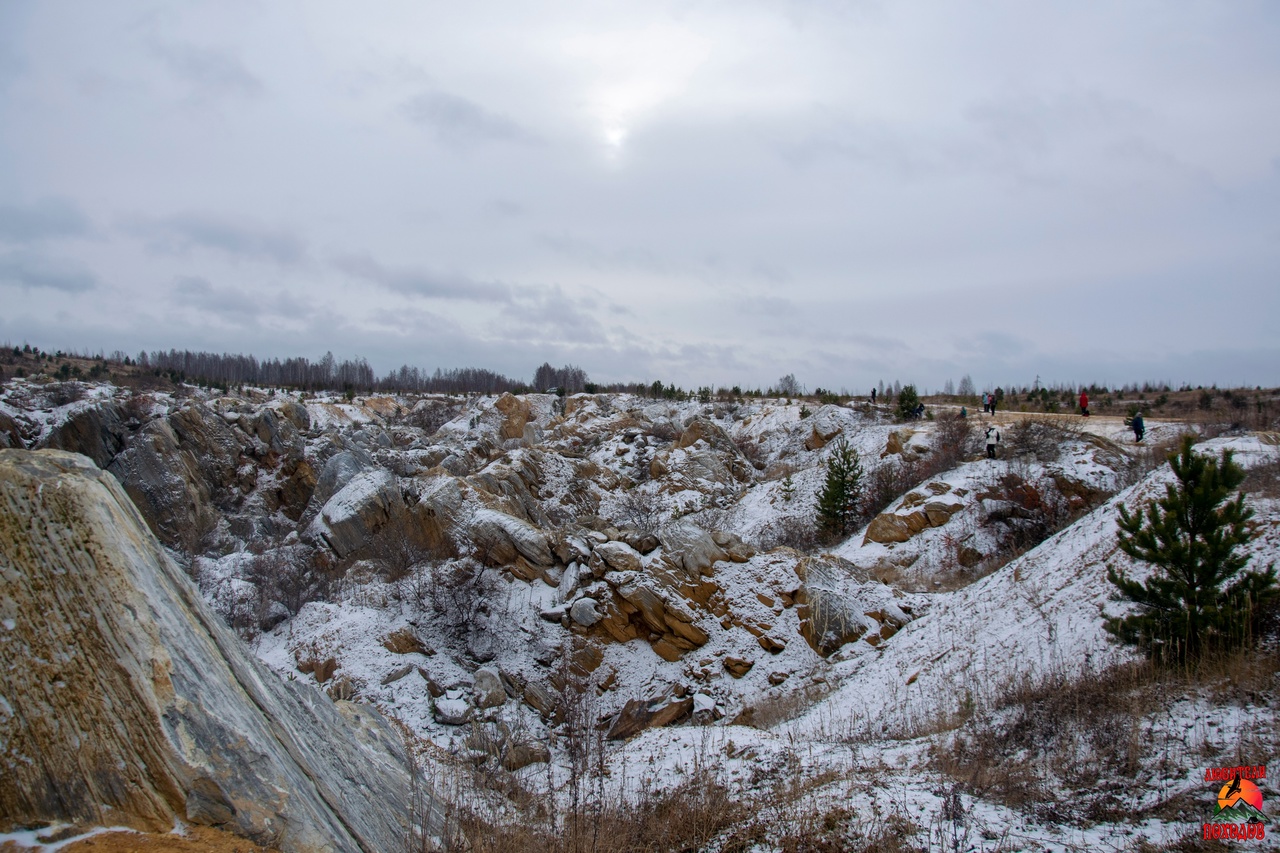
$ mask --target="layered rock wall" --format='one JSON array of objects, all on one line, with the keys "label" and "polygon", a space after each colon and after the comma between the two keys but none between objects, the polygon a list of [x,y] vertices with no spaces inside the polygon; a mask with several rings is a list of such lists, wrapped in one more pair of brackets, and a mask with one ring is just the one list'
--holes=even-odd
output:
[{"label": "layered rock wall", "polygon": [[165,554],[118,483],[83,456],[57,451],[0,450],[0,831],[47,822],[130,824],[145,829],[168,830],[178,819],[217,826],[285,850],[385,851],[403,848],[413,818],[439,824],[438,814],[413,815],[409,803],[410,781],[398,735],[380,715],[364,707],[332,702],[316,690],[284,683],[263,668],[201,600],[197,590]]}]

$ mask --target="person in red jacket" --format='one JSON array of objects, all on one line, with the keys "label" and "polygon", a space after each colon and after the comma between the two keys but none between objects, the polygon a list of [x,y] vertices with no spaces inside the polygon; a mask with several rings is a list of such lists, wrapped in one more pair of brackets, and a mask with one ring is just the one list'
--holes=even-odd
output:
[{"label": "person in red jacket", "polygon": [[1079,400],[1082,415],[1085,417],[1089,417],[1088,404],[1088,396],[1086,391],[1082,389]]}]

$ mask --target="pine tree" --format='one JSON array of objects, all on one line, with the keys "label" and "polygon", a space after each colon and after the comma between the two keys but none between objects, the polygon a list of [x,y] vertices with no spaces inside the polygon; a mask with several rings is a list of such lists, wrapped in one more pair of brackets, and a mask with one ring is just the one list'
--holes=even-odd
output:
[{"label": "pine tree", "polygon": [[1239,647],[1250,643],[1261,606],[1278,597],[1275,568],[1239,574],[1250,558],[1236,550],[1252,538],[1246,526],[1254,511],[1245,507],[1243,493],[1228,501],[1228,494],[1242,483],[1245,474],[1227,449],[1218,460],[1194,454],[1192,437],[1184,437],[1180,452],[1168,458],[1178,483],[1168,485],[1163,499],[1148,501],[1145,509],[1132,515],[1122,506],[1120,510],[1118,545],[1133,559],[1154,565],[1157,570],[1146,583],[1137,582],[1108,567],[1108,579],[1118,589],[1117,599],[1137,603],[1137,613],[1107,620],[1105,628],[1123,642],[1140,647],[1153,658],[1171,662],[1194,660],[1207,651]]},{"label": "pine tree", "polygon": [[915,410],[920,402],[918,394],[914,384],[909,384],[902,387],[898,393],[896,411],[898,419],[905,420],[914,417]]},{"label": "pine tree", "polygon": [[834,445],[826,463],[827,477],[823,488],[818,496],[817,505],[818,525],[821,530],[832,538],[842,537],[851,530],[857,517],[857,506],[859,501],[863,471],[856,451],[850,447],[846,438],[841,436]]},{"label": "pine tree", "polygon": [[782,482],[780,489],[781,494],[785,501],[790,502],[793,500],[796,491],[791,472],[788,472]]}]

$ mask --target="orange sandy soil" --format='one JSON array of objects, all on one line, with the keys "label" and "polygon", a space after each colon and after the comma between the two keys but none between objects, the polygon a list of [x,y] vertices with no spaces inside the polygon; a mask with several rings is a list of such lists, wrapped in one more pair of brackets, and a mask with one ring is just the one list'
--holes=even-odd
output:
[{"label": "orange sandy soil", "polygon": [[[271,849],[260,847],[243,838],[210,827],[187,827],[186,835],[119,832],[105,833],[67,845],[61,849],[67,853],[131,853],[138,850],[147,853],[262,853],[275,853]],[[8,842],[0,844],[0,853],[16,853],[33,849]]]}]

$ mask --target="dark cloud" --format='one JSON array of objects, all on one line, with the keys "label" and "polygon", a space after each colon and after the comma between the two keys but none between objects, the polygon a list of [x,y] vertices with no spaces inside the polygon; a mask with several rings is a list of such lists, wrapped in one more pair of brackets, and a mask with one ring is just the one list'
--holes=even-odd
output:
[{"label": "dark cloud", "polygon": [[25,250],[14,250],[0,255],[0,283],[27,289],[40,288],[72,293],[90,291],[98,285],[94,274],[77,262]]},{"label": "dark cloud", "polygon": [[471,100],[442,91],[430,91],[418,95],[401,105],[403,114],[415,123],[431,129],[441,141],[453,145],[466,146],[486,142],[530,143],[536,141],[536,136],[505,116],[493,113]]},{"label": "dark cloud", "polygon": [[512,337],[529,341],[557,341],[568,345],[601,344],[607,340],[600,323],[585,310],[587,300],[566,295],[560,288],[548,288],[537,292],[526,292],[512,304],[505,307],[502,312],[504,337]]},{"label": "dark cloud", "polygon": [[479,302],[510,302],[514,290],[504,283],[478,281],[462,274],[444,274],[413,268],[393,268],[385,266],[367,253],[337,257],[333,261],[334,267],[347,275],[371,282],[393,292],[411,296]]},{"label": "dark cloud", "polygon": [[273,229],[211,215],[195,213],[181,213],[158,219],[131,223],[127,229],[145,239],[148,250],[158,254],[182,254],[193,248],[201,248],[217,250],[234,257],[275,262],[282,265],[292,265],[304,262],[306,255],[305,243],[292,232],[281,229]]},{"label": "dark cloud", "polygon": [[198,98],[229,96],[244,98],[256,98],[262,94],[264,87],[258,77],[251,73],[237,57],[225,51],[188,44],[168,43],[154,43],[151,48],[154,54],[174,76],[192,87],[193,94]]},{"label": "dark cloud", "polygon": [[89,218],[73,203],[64,199],[51,198],[25,205],[14,205],[0,204],[0,241],[23,243],[60,238],[86,236],[91,228]]}]

